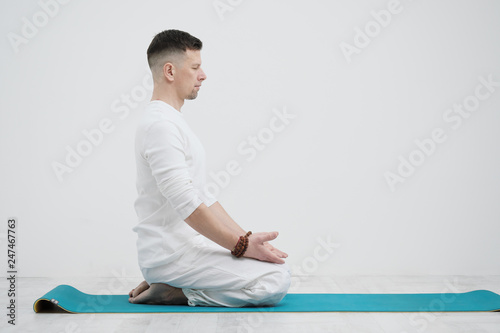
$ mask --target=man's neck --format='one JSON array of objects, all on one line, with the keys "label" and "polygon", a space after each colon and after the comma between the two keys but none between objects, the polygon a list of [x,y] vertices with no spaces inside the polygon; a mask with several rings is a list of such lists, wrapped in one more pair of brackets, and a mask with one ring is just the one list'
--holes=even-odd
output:
[{"label": "man's neck", "polygon": [[181,108],[184,104],[184,100],[179,98],[176,96],[172,96],[167,93],[158,93],[157,91],[153,91],[153,95],[152,96],[151,101],[155,100],[159,100],[164,102],[168,104],[174,108],[178,111],[181,112]]}]

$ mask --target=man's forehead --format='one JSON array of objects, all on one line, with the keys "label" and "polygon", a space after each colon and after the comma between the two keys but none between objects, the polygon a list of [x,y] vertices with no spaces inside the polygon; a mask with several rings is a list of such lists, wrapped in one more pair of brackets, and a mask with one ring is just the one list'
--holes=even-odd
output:
[{"label": "man's forehead", "polygon": [[201,54],[200,50],[193,50],[187,49],[186,52],[186,60],[189,60],[187,61],[192,62],[201,63]]}]

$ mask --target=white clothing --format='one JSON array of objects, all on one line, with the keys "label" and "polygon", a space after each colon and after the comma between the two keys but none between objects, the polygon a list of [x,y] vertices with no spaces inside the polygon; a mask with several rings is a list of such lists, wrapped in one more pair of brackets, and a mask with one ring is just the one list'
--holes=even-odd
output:
[{"label": "white clothing", "polygon": [[135,202],[135,209],[140,222],[133,229],[138,235],[137,243],[139,266],[149,268],[166,264],[177,258],[178,252],[184,248],[189,240],[199,234],[183,221],[202,203],[210,207],[216,200],[205,190],[205,152],[201,143],[185,121],[183,114],[164,102],[156,100],[149,103],[136,131],[135,146],[135,153],[137,172],[137,185],[138,197]]},{"label": "white clothing", "polygon": [[246,258],[236,258],[227,250],[210,241],[190,227],[184,220],[204,202],[207,207],[217,201],[205,188],[206,179],[205,152],[201,143],[185,121],[183,114],[163,101],[150,101],[136,131],[135,153],[137,168],[137,184],[138,197],[134,204],[139,222],[133,229],[138,235],[137,244],[139,265],[147,283],[167,283],[174,287],[181,288],[188,299],[188,305],[219,306],[272,305],[278,302],[285,296],[290,284],[290,273],[288,266],[263,262]]},{"label": "white clothing", "polygon": [[191,246],[181,253],[176,261],[163,266],[142,269],[143,276],[148,283],[165,283],[181,289],[188,299],[189,306],[220,306],[233,307],[254,306],[275,305],[286,295],[291,282],[290,271],[286,264],[277,264],[246,258],[237,258],[231,255],[228,251],[200,235],[191,241]]}]

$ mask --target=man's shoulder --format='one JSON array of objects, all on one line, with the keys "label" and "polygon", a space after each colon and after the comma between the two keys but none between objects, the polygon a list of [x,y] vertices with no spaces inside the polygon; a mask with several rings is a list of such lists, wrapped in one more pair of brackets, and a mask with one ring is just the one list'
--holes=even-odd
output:
[{"label": "man's shoulder", "polygon": [[137,127],[138,131],[144,131],[149,132],[153,128],[162,127],[166,129],[175,129],[179,130],[182,126],[182,122],[178,118],[156,106],[152,105],[148,105],[142,114],[139,120]]}]

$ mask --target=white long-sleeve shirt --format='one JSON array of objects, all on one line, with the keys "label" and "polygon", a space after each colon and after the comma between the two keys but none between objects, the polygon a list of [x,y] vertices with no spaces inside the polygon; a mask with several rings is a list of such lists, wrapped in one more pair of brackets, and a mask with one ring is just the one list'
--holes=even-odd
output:
[{"label": "white long-sleeve shirt", "polygon": [[136,184],[138,195],[134,205],[139,222],[133,229],[138,235],[137,243],[139,266],[146,268],[150,268],[165,264],[175,259],[198,233],[184,221],[202,202],[209,206],[217,201],[205,188],[206,182],[205,151],[199,139],[190,128],[185,120],[184,115],[163,101],[156,100],[149,103],[136,131],[135,144],[135,152],[137,172],[137,180]]}]

